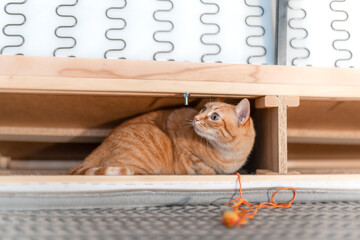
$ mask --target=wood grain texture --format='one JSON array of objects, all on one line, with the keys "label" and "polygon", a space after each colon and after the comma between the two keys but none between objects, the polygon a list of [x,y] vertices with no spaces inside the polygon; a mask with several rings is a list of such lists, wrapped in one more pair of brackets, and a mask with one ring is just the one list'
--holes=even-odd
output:
[{"label": "wood grain texture", "polygon": [[[164,108],[184,107],[184,99],[171,97],[152,97],[118,96],[60,95],[38,94],[3,94],[0,94],[0,126],[13,127],[27,127],[50,128],[113,128],[119,124],[121,120],[154,110]],[[190,98],[189,105],[195,108],[200,99]]]},{"label": "wood grain texture", "polygon": [[286,111],[287,113],[286,97],[280,96],[276,98],[278,107],[261,109],[256,109],[254,118],[256,131],[257,134],[252,158],[256,159],[256,166],[252,169],[266,169],[281,174],[287,174],[287,120]]},{"label": "wood grain texture", "polygon": [[346,130],[344,131],[360,130],[360,101],[312,101],[302,100],[301,105],[297,108],[292,108],[288,110],[289,129],[306,129],[329,130]]},{"label": "wood grain texture", "polygon": [[338,161],[339,159],[348,160],[355,160],[360,159],[360,149],[358,145],[351,145],[345,144],[347,145],[331,144],[310,144],[288,143],[288,157],[289,161],[294,160],[304,160],[309,159],[309,161],[318,160],[329,160]]},{"label": "wood grain texture", "polygon": [[302,100],[300,108],[294,109],[288,109],[288,130],[289,142],[296,143],[323,144],[360,144],[360,101],[314,101]]},{"label": "wood grain texture", "polygon": [[278,136],[278,161],[279,167],[278,165],[279,171],[278,169],[279,174],[285,174],[288,172],[287,169],[287,162],[288,158],[287,153],[287,96],[279,96],[278,105],[278,130],[277,128]]},{"label": "wood grain texture", "polygon": [[110,94],[118,92],[141,93],[181,93],[188,92],[196,94],[209,94],[252,95],[256,96],[275,95],[318,97],[360,98],[360,69],[324,68],[256,65],[205,63],[173,62],[96,59],[10,56],[0,56],[0,92],[50,92],[60,94],[67,94],[73,92],[100,94]]},{"label": "wood grain texture", "polygon": [[360,130],[337,130],[335,125],[334,128],[330,130],[321,130],[310,128],[312,129],[288,129],[288,143],[296,143],[319,144],[341,144],[360,145]]},{"label": "wood grain texture", "polygon": [[340,169],[345,168],[349,169],[354,168],[359,168],[360,170],[360,159],[354,159],[350,160],[346,159],[328,159],[330,160],[322,159],[306,159],[304,160],[300,159],[298,160],[292,160],[288,161],[288,167],[292,169],[302,169],[300,168],[307,169]]}]

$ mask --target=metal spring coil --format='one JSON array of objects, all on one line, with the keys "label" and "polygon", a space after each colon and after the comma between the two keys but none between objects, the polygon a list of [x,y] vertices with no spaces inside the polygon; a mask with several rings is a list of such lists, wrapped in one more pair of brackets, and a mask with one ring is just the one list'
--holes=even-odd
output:
[{"label": "metal spring coil", "polygon": [[258,28],[262,30],[262,33],[257,35],[251,35],[246,38],[246,44],[250,47],[259,48],[263,49],[263,54],[250,56],[248,57],[247,62],[249,64],[251,64],[251,59],[254,58],[258,58],[265,57],[267,53],[265,46],[261,45],[255,45],[250,43],[249,40],[251,38],[263,38],[265,34],[265,29],[264,27],[260,25],[250,24],[248,21],[249,18],[261,18],[264,14],[264,8],[260,5],[252,5],[247,2],[247,0],[244,0],[245,5],[249,7],[257,8],[261,10],[261,13],[257,15],[250,15],[245,18],[245,24],[250,27],[253,27]]},{"label": "metal spring coil", "polygon": [[[72,25],[64,25],[60,26],[55,29],[54,33],[56,36],[57,37],[61,39],[72,39],[74,43],[73,44],[73,45],[66,47],[60,47],[56,48],[53,52],[53,56],[56,56],[56,52],[62,49],[71,49],[75,47],[77,43],[76,39],[74,37],[68,36],[64,36],[58,35],[57,31],[62,28],[72,28],[76,26],[78,21],[76,17],[72,15],[67,15],[61,14],[58,12],[59,8],[64,7],[72,7],[77,5],[78,4],[78,0],[74,0],[76,1],[72,4],[62,4],[58,6],[57,7],[55,11],[58,16],[61,17],[66,17],[74,19],[74,24]],[[68,56],[71,57],[75,57],[73,56]]]},{"label": "metal spring coil", "polygon": [[[126,28],[127,24],[126,20],[124,18],[118,17],[110,17],[108,14],[110,10],[123,9],[127,6],[127,2],[126,0],[122,0],[124,1],[124,5],[120,7],[111,7],[107,9],[105,13],[106,17],[112,20],[121,20],[123,23],[123,27],[117,28],[110,28],[106,30],[105,35],[106,38],[111,41],[120,41],[123,45],[123,47],[122,48],[112,49],[108,49],[104,54],[104,58],[107,58],[107,54],[110,52],[112,52],[123,51],[126,47],[126,42],[124,39],[118,38],[112,38],[108,36],[108,33],[111,31],[120,31]],[[125,59],[125,57],[121,57],[118,59]]]},{"label": "metal spring coil", "polygon": [[[169,44],[171,48],[169,49],[171,50],[163,51],[159,51],[155,52],[153,56],[153,60],[157,60],[157,55],[160,54],[166,54],[171,53],[174,49],[174,44],[170,41],[157,40],[156,35],[159,33],[167,33],[171,32],[174,28],[174,25],[172,21],[168,20],[162,20],[157,18],[156,15],[159,12],[169,12],[173,9],[174,5],[172,1],[170,0],[157,0],[160,1],[165,1],[170,3],[170,8],[168,9],[161,9],[154,11],[153,16],[154,20],[158,22],[170,23],[170,29],[166,30],[159,30],[154,32],[153,37],[153,38],[155,42]],[[168,59],[171,60],[173,59]]]},{"label": "metal spring coil", "polygon": [[338,29],[334,27],[334,23],[337,22],[346,22],[348,19],[348,13],[344,10],[337,10],[332,7],[332,4],[336,2],[344,2],[347,0],[332,0],[329,5],[330,9],[334,12],[344,13],[345,14],[345,18],[344,19],[340,19],[334,20],[331,22],[331,27],[334,31],[339,32],[343,32],[347,34],[347,37],[343,39],[336,39],[332,42],[332,46],[336,51],[343,52],[347,52],[349,53],[349,57],[347,58],[341,58],[336,60],[334,64],[336,66],[334,67],[339,67],[338,64],[339,61],[349,61],[351,60],[353,55],[351,51],[349,49],[337,48],[335,45],[336,42],[344,42],[350,39],[350,32],[344,29]]},{"label": "metal spring coil", "polygon": [[[8,6],[11,5],[21,5],[26,3],[27,1],[28,0],[24,0],[21,2],[11,2],[7,3],[4,7],[4,12],[9,15],[16,16],[21,16],[23,17],[23,21],[21,23],[7,24],[2,28],[2,31],[5,36],[10,37],[17,37],[21,38],[21,44],[7,45],[1,48],[0,53],[0,54],[4,54],[3,53],[6,48],[14,48],[23,46],[25,42],[25,38],[22,35],[18,34],[8,34],[6,31],[7,28],[13,26],[21,26],[25,24],[27,19],[25,15],[21,13],[12,13],[7,10]],[[18,53],[17,55],[23,55],[22,53]]]},{"label": "metal spring coil", "polygon": [[288,20],[288,25],[291,29],[300,31],[304,31],[305,35],[302,37],[297,37],[291,38],[289,43],[291,48],[298,50],[304,50],[307,52],[306,56],[300,57],[296,57],[292,59],[291,63],[292,65],[296,65],[295,61],[299,60],[303,60],[309,58],[310,54],[310,50],[308,48],[304,47],[296,47],[293,42],[297,40],[298,41],[305,40],[308,36],[308,31],[304,28],[299,27],[295,27],[291,24],[295,21],[300,21],[305,19],[307,15],[307,13],[305,9],[301,8],[296,8],[291,6],[290,3],[291,1],[295,1],[294,0],[290,0],[288,3],[289,10],[290,9],[296,11],[300,11],[304,13],[303,17],[292,18]]},{"label": "metal spring coil", "polygon": [[203,20],[203,16],[208,15],[210,15],[209,16],[218,14],[220,10],[219,5],[213,2],[205,2],[202,0],[200,0],[200,2],[206,5],[214,6],[218,9],[214,12],[207,12],[200,15],[200,22],[205,25],[211,26],[215,26],[217,29],[217,31],[213,33],[205,33],[201,35],[200,39],[201,43],[207,46],[216,46],[218,49],[218,51],[213,53],[207,53],[203,54],[201,58],[201,62],[204,62],[205,57],[210,56],[215,56],[220,54],[221,50],[221,46],[217,43],[213,43],[205,42],[204,39],[205,36],[210,36],[219,34],[221,29],[219,25],[215,23],[212,23],[206,22]]}]

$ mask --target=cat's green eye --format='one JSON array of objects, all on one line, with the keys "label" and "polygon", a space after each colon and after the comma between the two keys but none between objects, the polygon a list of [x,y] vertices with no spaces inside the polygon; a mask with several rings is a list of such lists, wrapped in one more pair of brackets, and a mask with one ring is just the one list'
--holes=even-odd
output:
[{"label": "cat's green eye", "polygon": [[220,116],[216,113],[214,113],[210,116],[211,120],[216,121],[220,119]]},{"label": "cat's green eye", "polygon": [[200,110],[200,114],[201,113],[205,112],[207,108],[205,106],[204,108]]}]

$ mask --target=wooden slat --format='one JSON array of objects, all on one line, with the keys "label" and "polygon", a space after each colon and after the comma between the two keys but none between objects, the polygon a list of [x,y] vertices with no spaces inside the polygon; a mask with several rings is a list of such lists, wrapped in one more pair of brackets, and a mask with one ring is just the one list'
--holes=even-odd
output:
[{"label": "wooden slat", "polygon": [[312,160],[316,159],[321,160],[335,160],[342,159],[353,160],[360,159],[360,150],[359,146],[355,145],[349,145],[327,144],[310,144],[288,143],[288,155],[289,161],[294,160],[305,160],[307,159]]},{"label": "wooden slat", "polygon": [[16,169],[0,169],[0,176],[8,177],[11,176],[23,176],[28,178],[32,178],[34,176],[44,176],[55,175],[57,176],[62,175],[66,175],[67,171],[68,170],[36,170],[30,169],[32,170],[28,170],[20,169],[22,170]]},{"label": "wooden slat", "polygon": [[359,168],[360,170],[360,159],[350,159],[352,160],[346,159],[335,159],[327,160],[321,159],[323,160],[315,159],[309,159],[301,160],[303,159],[299,159],[295,160],[289,160],[288,163],[288,167],[294,169],[299,169],[303,168],[310,169],[334,169],[349,168],[347,169],[354,168]]},{"label": "wooden slat", "polygon": [[118,92],[143,93],[182,93],[187,92],[195,94],[254,95],[254,96],[279,95],[317,97],[360,98],[360,69],[324,68],[256,65],[203,63],[172,62],[137,61],[127,60],[92,59],[12,56],[0,56],[0,92],[27,92],[67,94],[74,92],[78,93],[111,94]]},{"label": "wooden slat", "polygon": [[360,102],[356,101],[314,101],[302,100],[301,104],[297,109],[288,109],[288,141],[292,143],[326,144],[360,144]]},{"label": "wooden slat", "polygon": [[0,154],[5,157],[9,157],[13,160],[49,160],[68,161],[77,160],[81,161],[93,151],[100,143],[61,143],[39,142],[20,142],[0,141]]},{"label": "wooden slat", "polygon": [[329,130],[346,130],[344,131],[360,130],[360,101],[313,101],[301,100],[301,105],[297,108],[293,108],[289,109],[288,113],[289,123],[288,125],[289,129],[306,129]]},{"label": "wooden slat", "polygon": [[338,130],[334,129],[330,130],[305,129],[288,129],[288,143],[298,143],[319,144],[343,144],[360,145],[360,130],[352,130],[354,131],[346,130]]},{"label": "wooden slat", "polygon": [[67,171],[71,168],[79,164],[83,161],[55,160],[10,160],[8,164],[7,169],[15,169],[32,170],[30,169],[37,170],[63,170]]},{"label": "wooden slat", "polygon": [[100,142],[110,133],[111,129],[91,129],[69,128],[46,128],[24,127],[6,127],[0,126],[0,141],[20,141],[24,142],[28,141],[35,142],[49,142],[64,143],[68,142],[89,143],[96,143]]},{"label": "wooden slat", "polygon": [[[39,183],[62,182],[60,183],[69,182],[84,182],[93,183],[100,182],[104,183],[108,182],[115,183],[128,183],[147,182],[151,183],[164,182],[169,183],[200,182],[215,183],[226,182],[237,183],[237,175],[212,175],[208,176],[204,175],[188,175],[185,177],[181,175],[156,176],[152,175],[143,175],[141,176],[30,176],[6,176],[0,177],[0,184],[5,183]],[[243,183],[250,183],[254,184],[264,182],[288,182],[305,184],[303,183],[328,183],[330,187],[331,183],[347,182],[350,181],[354,182],[360,181],[360,174],[354,175],[281,175],[243,175],[241,179]]]},{"label": "wooden slat", "polygon": [[[25,94],[16,94],[4,93],[0,95],[0,126],[15,127],[64,128],[113,128],[119,124],[121,120],[154,110],[163,108],[184,107],[184,99],[171,97],[164,98],[144,96],[143,97],[127,96],[106,96],[72,95]],[[190,98],[189,106],[194,107],[201,99]]]},{"label": "wooden slat", "polygon": [[335,174],[348,174],[346,175],[353,174],[360,174],[360,168],[336,168],[338,169],[332,168],[323,168],[319,169],[307,168],[301,168],[291,169],[291,168],[288,170],[292,171],[294,171],[293,170],[298,172],[301,174],[311,174],[312,176],[322,174],[322,175]]}]

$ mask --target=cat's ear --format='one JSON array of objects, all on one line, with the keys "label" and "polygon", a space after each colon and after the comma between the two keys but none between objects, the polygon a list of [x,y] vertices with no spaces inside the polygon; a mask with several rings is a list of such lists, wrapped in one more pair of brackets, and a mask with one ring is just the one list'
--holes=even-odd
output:
[{"label": "cat's ear", "polygon": [[243,125],[249,120],[250,116],[250,103],[248,99],[245,98],[240,101],[240,102],[236,107],[235,109],[236,113],[238,119],[240,124]]}]

